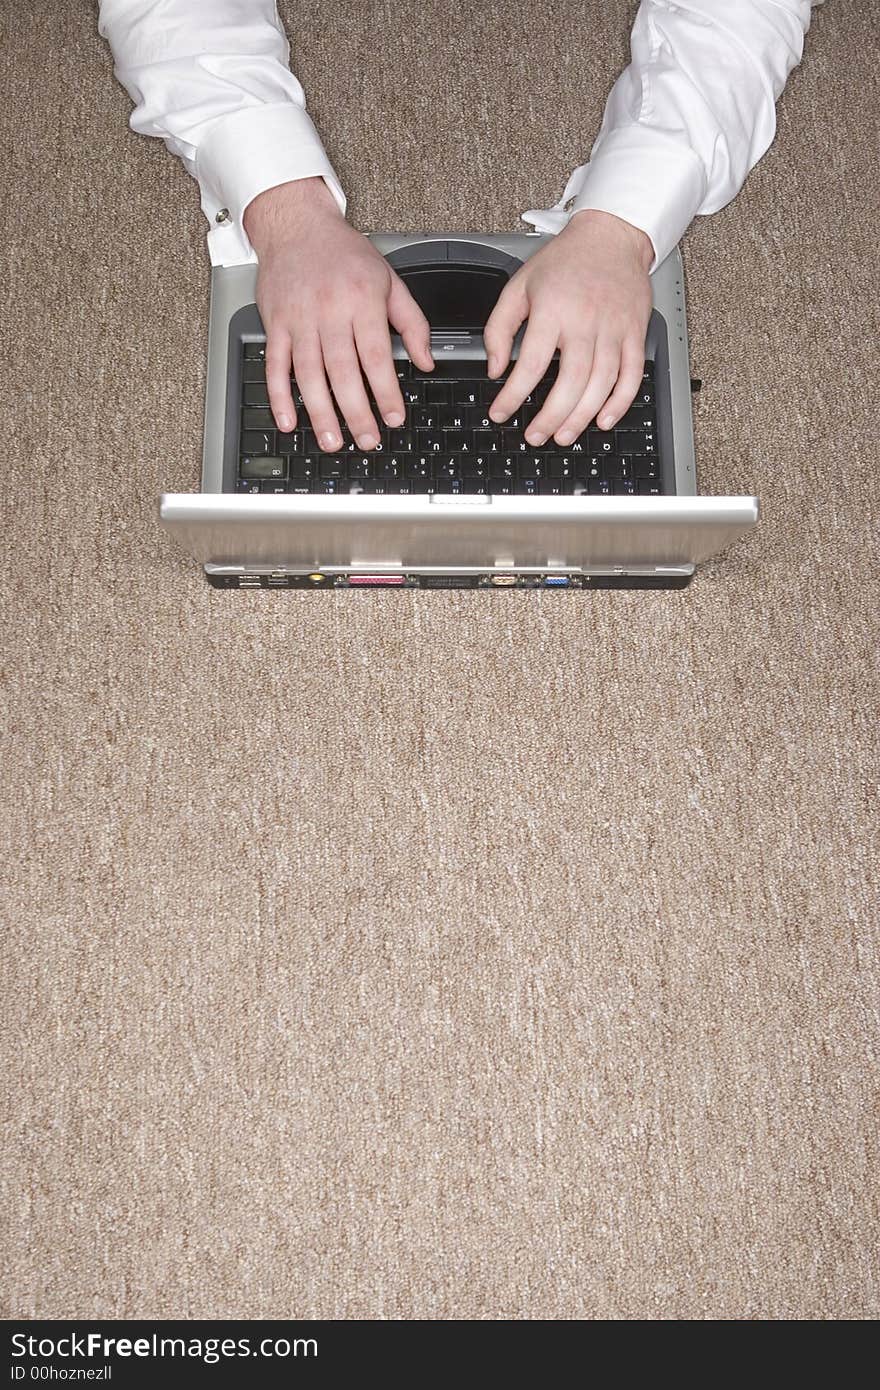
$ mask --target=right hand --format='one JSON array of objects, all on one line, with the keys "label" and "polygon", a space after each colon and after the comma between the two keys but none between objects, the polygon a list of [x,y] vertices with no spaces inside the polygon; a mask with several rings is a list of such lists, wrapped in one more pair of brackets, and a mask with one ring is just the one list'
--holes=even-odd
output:
[{"label": "right hand", "polygon": [[290,384],[291,366],[320,449],[332,452],[343,444],[333,401],[333,396],[358,446],[367,451],[378,443],[381,431],[370,406],[361,371],[365,373],[385,424],[393,428],[404,424],[405,409],[392,354],[388,321],[400,335],[412,361],[423,371],[433,369],[428,321],[396,272],[366,238],[347,223],[322,177],[310,177],[267,190],[250,203],[244,215],[244,227],[259,260],[256,301],[267,334],[266,373],[270,404],[280,430],[287,432],[298,425]]}]

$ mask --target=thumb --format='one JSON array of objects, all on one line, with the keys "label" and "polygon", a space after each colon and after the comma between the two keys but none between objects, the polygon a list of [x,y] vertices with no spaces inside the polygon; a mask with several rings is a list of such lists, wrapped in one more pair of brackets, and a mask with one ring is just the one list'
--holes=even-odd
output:
[{"label": "thumb", "polygon": [[486,323],[483,335],[488,358],[487,369],[490,377],[500,374],[508,364],[513,340],[518,329],[528,315],[528,300],[525,288],[525,280],[516,274],[505,286]]},{"label": "thumb", "polygon": [[392,281],[387,303],[387,318],[400,335],[412,361],[423,370],[432,370],[435,364],[430,349],[430,325],[412,295],[396,272],[392,272]]}]

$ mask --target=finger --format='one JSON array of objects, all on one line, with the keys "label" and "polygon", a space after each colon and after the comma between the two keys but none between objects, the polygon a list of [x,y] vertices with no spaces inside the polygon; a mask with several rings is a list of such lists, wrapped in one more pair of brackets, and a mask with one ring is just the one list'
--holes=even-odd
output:
[{"label": "finger", "polygon": [[401,337],[410,358],[420,369],[430,371],[435,366],[430,347],[430,324],[403,281],[396,273],[392,273],[392,284],[387,303],[387,318]]},{"label": "finger", "polygon": [[311,426],[322,450],[332,451],[341,447],[342,436],[335,412],[326,377],[318,334],[314,332],[307,337],[295,338],[293,344],[294,375],[301,393]]},{"label": "finger", "polygon": [[583,396],[590,378],[595,346],[594,338],[581,338],[561,345],[560,365],[555,383],[541,409],[529,424],[525,437],[528,442],[536,446],[541,445],[562,423],[576,407]]},{"label": "finger", "polygon": [[491,378],[502,373],[508,364],[514,337],[527,316],[529,306],[523,280],[513,277],[503,289],[485,325],[483,335],[487,356],[487,371]]},{"label": "finger", "polygon": [[379,312],[371,312],[353,324],[356,349],[363,370],[369,382],[376,404],[386,423],[393,428],[401,425],[405,418],[405,409],[392,353],[391,340],[384,313],[384,301],[377,301],[376,308]]},{"label": "finger", "polygon": [[354,338],[353,325],[349,325],[346,330],[329,332],[321,340],[324,364],[336,402],[359,448],[366,450],[374,449],[380,440],[380,430],[375,420],[365,389]]},{"label": "finger", "polygon": [[643,337],[633,336],[624,340],[620,371],[615,388],[601,409],[596,423],[601,427],[611,429],[630,407],[641,385],[644,369],[645,358]]},{"label": "finger", "polygon": [[606,400],[617,378],[620,365],[620,345],[612,342],[597,345],[591,368],[590,377],[584,392],[576,407],[557,429],[554,436],[557,443],[564,447],[569,445],[584,431],[594,418],[598,409]]},{"label": "finger", "polygon": [[533,313],[530,317],[515,366],[501,390],[492,402],[489,411],[490,418],[497,422],[503,421],[518,408],[524,398],[545,375],[557,345],[558,337],[558,324],[554,318],[540,319]]},{"label": "finger", "polygon": [[283,432],[289,432],[295,428],[297,417],[290,385],[291,365],[291,341],[287,331],[269,328],[267,332],[266,353],[265,357],[267,386],[270,405],[278,427]]}]

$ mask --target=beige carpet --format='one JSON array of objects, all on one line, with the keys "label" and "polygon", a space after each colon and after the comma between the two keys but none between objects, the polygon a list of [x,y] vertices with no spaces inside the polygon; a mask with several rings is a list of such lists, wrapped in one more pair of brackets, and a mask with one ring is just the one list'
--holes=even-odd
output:
[{"label": "beige carpet", "polygon": [[[694,369],[706,382],[696,407],[700,491],[759,494],[764,512],[757,533],[703,569],[685,593],[315,595],[215,592],[156,526],[158,492],[198,487],[209,268],[196,187],[159,142],[135,137],[89,2],[3,1],[2,245],[9,254],[0,348],[6,373],[2,889],[5,906],[3,1310],[8,1317],[315,1316],[339,1318],[875,1318],[878,1300],[877,911],[878,368],[877,10],[859,0],[835,0],[815,15],[807,59],[784,93],[777,142],[733,206],[693,227],[685,242]],[[362,228],[521,229],[519,211],[553,202],[594,135],[608,85],[625,60],[632,2],[282,3],[306,96]]]}]

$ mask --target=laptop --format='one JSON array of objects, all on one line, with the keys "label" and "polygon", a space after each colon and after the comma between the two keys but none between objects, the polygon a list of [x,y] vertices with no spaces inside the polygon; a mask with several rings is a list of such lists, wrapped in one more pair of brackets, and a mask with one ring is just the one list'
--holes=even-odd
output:
[{"label": "laptop", "polygon": [[434,372],[423,372],[410,362],[399,334],[390,337],[408,417],[398,431],[383,426],[378,450],[360,452],[340,416],[344,447],[330,455],[319,452],[294,381],[298,428],[289,435],[277,431],[268,405],[264,358],[265,334],[255,302],[257,264],[212,269],[201,491],[161,494],[159,523],[201,565],[208,583],[219,588],[304,588],[315,592],[354,588],[585,589],[686,587],[698,564],[746,535],[758,522],[758,500],[753,496],[697,496],[683,271],[678,247],[655,269],[642,386],[631,408],[611,432],[590,427],[566,449],[550,438],[541,449],[527,444],[523,433],[553,385],[559,354],[517,414],[499,425],[488,418],[488,406],[512,368],[526,325],[516,334],[510,366],[501,378],[488,379],[482,330],[507,279],[551,237],[532,231],[513,234],[369,234],[369,239],[405,282],[430,322]]}]

